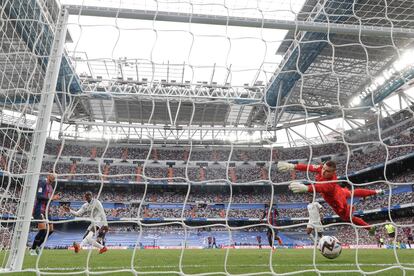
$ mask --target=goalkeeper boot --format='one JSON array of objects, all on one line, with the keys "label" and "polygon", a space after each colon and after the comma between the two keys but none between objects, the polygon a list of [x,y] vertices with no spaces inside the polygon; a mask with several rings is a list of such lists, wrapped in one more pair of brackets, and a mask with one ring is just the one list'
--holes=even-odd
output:
[{"label": "goalkeeper boot", "polygon": [[78,243],[74,242],[73,243],[74,251],[75,253],[79,253],[81,249],[81,247]]},{"label": "goalkeeper boot", "polygon": [[40,251],[41,249],[42,248],[38,247],[35,249],[36,255],[40,255]]},{"label": "goalkeeper boot", "polygon": [[99,254],[103,254],[104,253],[108,250],[107,247],[104,247],[99,250]]}]

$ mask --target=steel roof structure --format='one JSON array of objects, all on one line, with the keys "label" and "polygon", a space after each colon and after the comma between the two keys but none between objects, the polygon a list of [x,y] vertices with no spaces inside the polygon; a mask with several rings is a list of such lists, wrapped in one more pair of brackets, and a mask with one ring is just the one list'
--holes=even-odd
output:
[{"label": "steel roof structure", "polygon": [[[85,56],[67,54],[63,57],[53,111],[55,119],[69,124],[86,125],[96,122],[125,123],[135,127],[146,124],[157,125],[161,128],[187,126],[208,126],[210,130],[216,127],[247,128],[273,130],[287,128],[307,122],[316,122],[344,116],[340,107],[349,107],[349,101],[371,83],[373,79],[392,64],[402,54],[396,50],[412,46],[414,34],[414,3],[398,0],[387,1],[387,8],[382,1],[329,0],[325,1],[307,0],[294,21],[234,16],[208,15],[197,13],[191,15],[177,12],[148,11],[71,5],[61,6],[56,1],[2,1],[2,6],[5,23],[0,31],[2,36],[0,62],[3,77],[1,98],[5,109],[18,109],[19,102],[36,102],[41,84],[53,35],[53,23],[60,8],[67,8],[71,14],[93,16],[161,20],[186,23],[189,17],[192,23],[215,24],[224,24],[248,27],[279,28],[289,30],[276,54],[283,55],[283,59],[269,83],[258,82],[237,87],[225,82],[221,84],[210,81],[191,83],[185,79],[186,64],[161,64],[140,60],[90,60]],[[383,99],[409,82],[414,74],[410,71],[400,79],[377,90],[373,103],[365,102],[367,106],[380,103]],[[360,111],[345,112],[345,117],[350,120],[370,116],[368,108]],[[88,68],[87,74],[77,74],[71,65],[76,62]],[[30,85],[34,86],[29,94],[25,92]],[[22,55],[21,52],[34,53]]]},{"label": "steel roof structure", "polygon": [[[414,3],[407,1],[388,1],[386,7],[382,1],[370,1],[336,0],[322,1],[308,0],[298,16],[298,20],[317,22],[331,22],[345,24],[349,26],[369,26],[373,28],[390,28],[389,32],[385,32],[381,35],[374,36],[366,34],[363,29],[359,32],[352,35],[335,33],[305,32],[299,32],[289,31],[282,44],[277,51],[278,54],[284,55],[284,59],[267,88],[266,94],[266,101],[272,106],[291,104],[305,105],[309,107],[315,107],[314,111],[325,114],[331,110],[323,108],[330,105],[349,106],[349,100],[354,96],[362,92],[363,88],[371,83],[375,77],[399,57],[398,49],[405,49],[412,45],[413,40],[410,35],[398,37],[392,32],[400,27],[411,31],[414,26]],[[396,89],[381,91],[374,104],[378,103]],[[301,107],[288,109],[293,112],[304,111]],[[372,107],[372,102],[367,104]]]}]

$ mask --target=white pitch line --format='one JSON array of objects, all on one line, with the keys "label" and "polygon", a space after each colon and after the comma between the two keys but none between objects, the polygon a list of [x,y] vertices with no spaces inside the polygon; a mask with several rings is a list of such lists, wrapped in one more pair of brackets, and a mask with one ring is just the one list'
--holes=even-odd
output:
[{"label": "white pitch line", "polygon": [[[39,268],[40,271],[59,271],[82,270],[86,267],[61,267],[57,268],[49,267],[44,268]],[[343,263],[339,264],[316,264],[316,267],[342,267],[346,266],[347,267],[356,266],[356,263]],[[179,268],[179,265],[164,265],[162,266],[134,266],[135,270],[145,269],[152,268]],[[314,267],[314,264],[273,264],[273,267]],[[89,271],[98,270],[111,270],[128,269],[132,269],[129,267],[123,267],[89,267]],[[192,268],[215,267],[224,267],[224,265],[183,265],[182,268]],[[373,264],[359,263],[360,266],[384,267],[389,266],[399,266],[396,263],[392,264]],[[263,265],[228,265],[225,267],[269,267],[269,265]],[[414,263],[401,263],[402,266],[413,265],[414,267]],[[409,268],[414,270],[414,268]]]}]

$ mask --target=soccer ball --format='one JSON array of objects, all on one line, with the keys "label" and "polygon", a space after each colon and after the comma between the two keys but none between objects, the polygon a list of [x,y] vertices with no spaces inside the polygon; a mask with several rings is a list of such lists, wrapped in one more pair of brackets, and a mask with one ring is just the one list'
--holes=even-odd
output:
[{"label": "soccer ball", "polygon": [[341,244],[336,237],[332,236],[324,236],[319,240],[318,247],[318,248],[323,256],[329,259],[334,259],[338,257],[341,253],[342,252],[342,248]]}]

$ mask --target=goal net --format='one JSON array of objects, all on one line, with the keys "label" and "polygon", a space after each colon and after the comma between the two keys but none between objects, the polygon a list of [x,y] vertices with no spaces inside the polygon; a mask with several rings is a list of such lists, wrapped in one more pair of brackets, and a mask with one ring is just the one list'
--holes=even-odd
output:
[{"label": "goal net", "polygon": [[[412,17],[414,4],[398,1],[313,1],[309,0],[257,1],[212,1],[52,0],[2,0],[1,4],[0,91],[1,120],[0,255],[3,271],[25,271],[40,274],[78,273],[197,275],[265,275],[313,273],[412,273],[414,266],[410,253],[413,222],[413,98],[414,57]],[[107,236],[96,240],[109,251],[100,255],[93,246],[83,243],[81,253],[74,253],[73,242],[81,242],[89,226],[95,224],[93,212],[76,217],[66,209],[77,211],[85,203],[84,194],[89,191],[102,203],[109,224]],[[293,182],[309,187],[321,184],[314,170],[328,161],[335,161],[337,178],[336,182],[349,212],[345,216],[320,191],[293,193],[289,185]],[[344,250],[337,259],[328,260],[319,253],[317,232],[337,238]],[[320,202],[321,229],[312,221],[307,207],[310,202]],[[39,246],[32,245],[43,229],[46,235]],[[279,168],[284,161],[293,166],[289,172]],[[376,192],[360,198],[360,188]],[[368,222],[368,227],[355,222],[353,216]],[[50,174],[55,176],[54,181],[46,180]],[[309,228],[317,231],[308,235]]]}]

